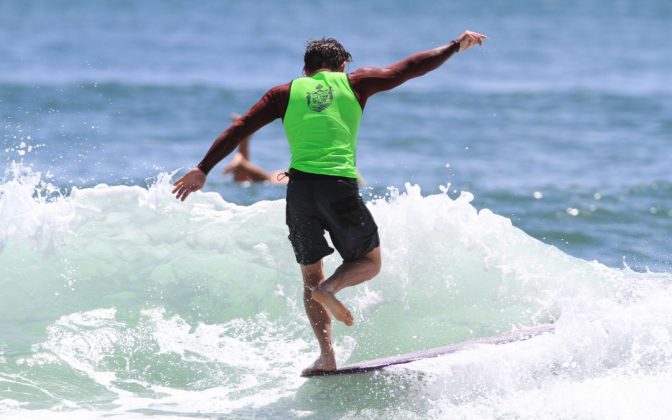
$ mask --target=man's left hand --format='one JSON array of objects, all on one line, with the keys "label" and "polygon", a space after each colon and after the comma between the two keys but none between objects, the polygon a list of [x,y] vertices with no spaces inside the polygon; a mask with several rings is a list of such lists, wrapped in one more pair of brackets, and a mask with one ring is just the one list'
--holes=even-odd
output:
[{"label": "man's left hand", "polygon": [[466,31],[458,38],[459,46],[460,44],[459,51],[465,51],[471,47],[475,45],[482,45],[483,41],[487,38],[487,36],[474,32],[470,31]]}]

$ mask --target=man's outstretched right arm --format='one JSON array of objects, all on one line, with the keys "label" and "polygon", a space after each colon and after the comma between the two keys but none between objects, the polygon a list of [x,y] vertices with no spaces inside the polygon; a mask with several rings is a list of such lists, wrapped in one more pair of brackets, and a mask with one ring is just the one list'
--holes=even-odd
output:
[{"label": "man's outstretched right arm", "polygon": [[413,78],[421,76],[439,67],[456,52],[466,50],[474,45],[481,45],[486,36],[473,32],[465,31],[459,38],[443,46],[414,54],[401,61],[385,67],[367,67],[359,69],[348,75],[351,85],[357,95],[362,108],[369,97],[376,93],[392,89]]}]

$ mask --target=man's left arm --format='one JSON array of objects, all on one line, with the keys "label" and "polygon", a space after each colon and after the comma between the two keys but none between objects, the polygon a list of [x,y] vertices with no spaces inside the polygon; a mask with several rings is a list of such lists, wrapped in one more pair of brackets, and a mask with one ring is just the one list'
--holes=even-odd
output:
[{"label": "man's left arm", "polygon": [[454,54],[459,51],[465,51],[475,45],[481,45],[487,36],[469,31],[465,31],[460,37],[443,46],[413,54],[403,60],[385,67],[367,67],[359,69],[348,75],[351,84],[363,108],[368,98],[376,93],[392,89],[411,79],[418,77],[438,68]]}]

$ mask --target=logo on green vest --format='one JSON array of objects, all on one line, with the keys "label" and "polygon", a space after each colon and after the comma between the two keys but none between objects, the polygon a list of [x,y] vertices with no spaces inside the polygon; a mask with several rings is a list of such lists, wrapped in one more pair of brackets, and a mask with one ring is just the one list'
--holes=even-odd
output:
[{"label": "logo on green vest", "polygon": [[318,84],[315,91],[308,92],[306,97],[308,106],[312,111],[320,112],[330,106],[333,100],[333,88],[331,87],[327,90],[320,84]]}]

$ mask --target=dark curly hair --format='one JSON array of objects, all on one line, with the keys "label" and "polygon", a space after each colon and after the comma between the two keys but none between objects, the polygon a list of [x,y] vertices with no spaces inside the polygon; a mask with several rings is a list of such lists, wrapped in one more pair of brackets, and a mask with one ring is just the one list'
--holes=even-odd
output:
[{"label": "dark curly hair", "polygon": [[309,40],[306,44],[306,50],[304,56],[304,71],[311,72],[321,68],[326,68],[336,70],[344,63],[352,61],[352,56],[338,41],[332,38],[324,38],[317,40]]}]

